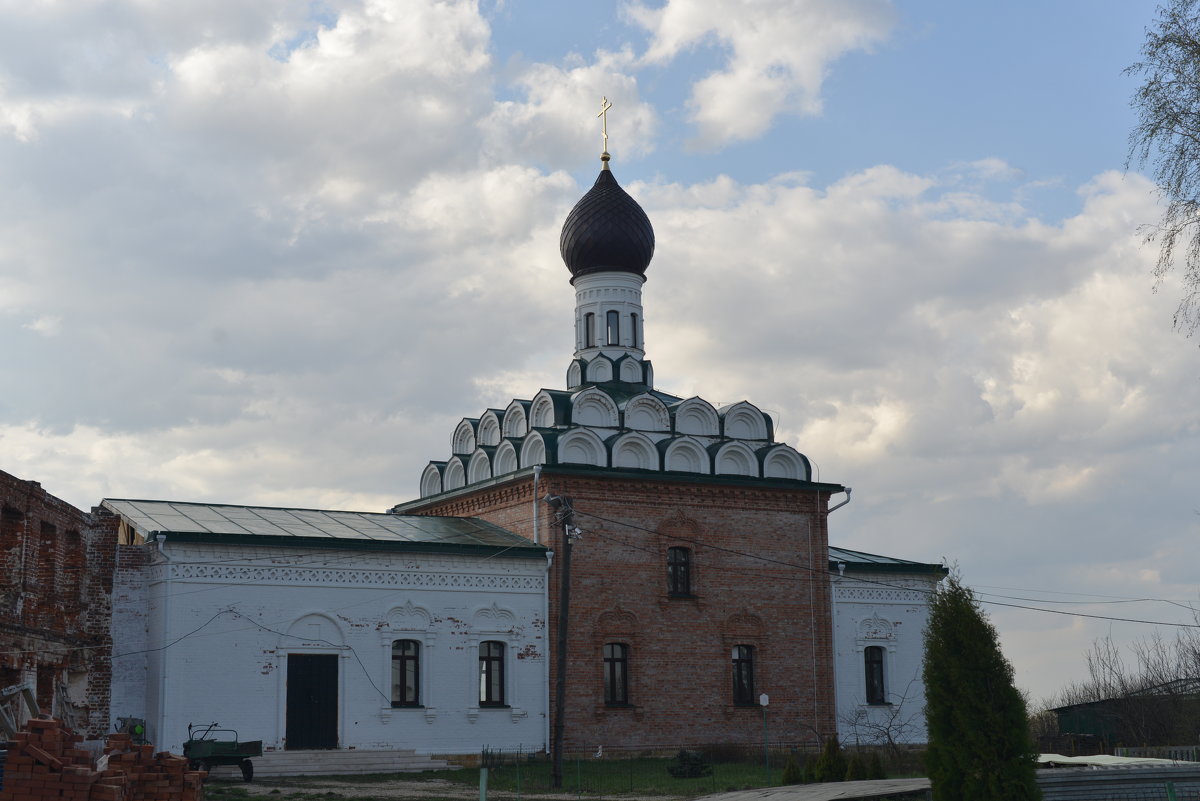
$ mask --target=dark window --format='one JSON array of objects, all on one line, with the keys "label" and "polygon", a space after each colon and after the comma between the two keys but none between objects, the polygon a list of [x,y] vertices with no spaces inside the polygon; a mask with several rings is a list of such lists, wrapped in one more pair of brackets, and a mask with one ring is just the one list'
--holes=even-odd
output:
[{"label": "dark window", "polygon": [[584,343],[585,347],[595,347],[595,313],[586,313],[584,319],[585,334]]},{"label": "dark window", "polygon": [[639,347],[638,316],[637,314],[631,314],[631,343],[634,348]]},{"label": "dark window", "polygon": [[738,645],[733,647],[732,656],[733,678],[733,699],[735,704],[744,705],[757,704],[754,692],[754,647],[747,645]]},{"label": "dark window", "polygon": [[393,707],[420,705],[420,643],[413,640],[397,640],[392,643],[392,690],[391,695]]},{"label": "dark window", "polygon": [[479,651],[479,701],[480,705],[500,706],[505,704],[504,687],[504,653],[505,647],[503,643],[494,641],[485,641],[480,644]]},{"label": "dark window", "polygon": [[688,548],[680,547],[669,547],[668,552],[667,566],[668,570],[668,589],[670,595],[691,595],[691,571],[690,567],[691,553]]},{"label": "dark window", "polygon": [[616,311],[608,311],[606,316],[607,322],[607,345],[619,345],[619,313]]},{"label": "dark window", "polygon": [[628,705],[628,646],[620,643],[610,643],[604,645],[603,651],[604,665],[604,703],[611,705]]},{"label": "dark window", "polygon": [[865,648],[864,655],[867,703],[871,705],[880,705],[886,703],[886,698],[884,678],[884,649],[878,645]]}]

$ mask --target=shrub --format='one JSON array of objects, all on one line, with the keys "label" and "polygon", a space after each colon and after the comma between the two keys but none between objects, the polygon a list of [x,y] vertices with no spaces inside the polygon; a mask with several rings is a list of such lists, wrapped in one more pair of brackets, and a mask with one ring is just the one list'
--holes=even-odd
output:
[{"label": "shrub", "polygon": [[790,756],[785,764],[781,779],[781,783],[785,785],[793,785],[803,783],[805,779],[804,774],[804,769],[794,756]]},{"label": "shrub", "polygon": [[835,782],[844,780],[847,769],[847,763],[836,734],[828,739],[817,762],[815,781],[820,782]]},{"label": "shrub", "polygon": [[872,751],[867,760],[867,779],[874,780],[881,780],[887,778],[887,774],[884,768],[882,760],[878,751]]},{"label": "shrub", "polygon": [[865,762],[862,756],[856,753],[849,759],[844,777],[844,781],[861,781],[867,778],[867,771]]},{"label": "shrub", "polygon": [[804,762],[804,766],[803,779],[804,783],[813,783],[817,781],[816,776],[816,768],[818,760],[816,754],[806,754]]},{"label": "shrub", "polygon": [[712,767],[702,752],[682,749],[677,754],[672,762],[668,764],[667,769],[670,775],[676,778],[694,778],[712,775]]}]

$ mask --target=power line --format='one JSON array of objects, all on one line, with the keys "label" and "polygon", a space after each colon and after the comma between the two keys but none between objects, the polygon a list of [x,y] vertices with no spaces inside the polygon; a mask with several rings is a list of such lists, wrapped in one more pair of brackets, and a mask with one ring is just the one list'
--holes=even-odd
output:
[{"label": "power line", "polygon": [[[591,513],[584,511],[578,513],[608,523],[646,532],[659,537],[681,541],[763,562],[805,570],[811,573],[827,572],[827,567],[821,571],[811,566],[781,560],[715,545],[695,539],[674,534],[669,535],[628,522],[615,520]],[[1200,628],[1200,623],[1185,623],[1156,621],[1100,615],[1016,604],[979,598],[979,602],[997,606],[1022,609],[1060,615],[1123,622],[1184,628]],[[896,589],[896,585],[855,576],[855,581]],[[937,591],[910,587],[904,589],[932,596]]]}]

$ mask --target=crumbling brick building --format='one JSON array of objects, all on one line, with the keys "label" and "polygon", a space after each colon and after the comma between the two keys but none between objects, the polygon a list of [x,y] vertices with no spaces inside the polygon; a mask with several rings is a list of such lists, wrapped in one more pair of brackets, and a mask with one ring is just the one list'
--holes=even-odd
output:
[{"label": "crumbling brick building", "polygon": [[[0,471],[0,642],[0,689],[21,684],[32,684],[39,707],[67,722],[72,728],[91,737],[99,737],[107,730],[109,713],[111,590],[117,547],[117,519],[83,511],[47,492],[40,484]],[[13,709],[20,718],[28,713]]]}]

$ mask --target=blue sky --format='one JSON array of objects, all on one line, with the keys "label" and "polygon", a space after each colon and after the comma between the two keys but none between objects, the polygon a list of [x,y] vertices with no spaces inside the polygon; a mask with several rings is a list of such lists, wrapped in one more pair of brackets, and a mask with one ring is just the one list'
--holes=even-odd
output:
[{"label": "blue sky", "polygon": [[[1100,171],[1123,167],[1132,115],[1128,101],[1137,82],[1122,73],[1135,60],[1157,3],[1113,0],[983,4],[946,1],[895,3],[892,35],[866,52],[851,52],[830,65],[822,93],[824,112],[819,116],[782,115],[763,137],[714,150],[690,147],[686,109],[679,101],[696,75],[715,70],[726,47],[711,36],[668,65],[650,68],[639,77],[639,89],[659,110],[665,128],[654,152],[626,161],[631,169],[665,175],[674,180],[703,181],[727,173],[745,181],[764,181],[781,172],[803,170],[820,186],[867,166],[886,162],[923,175],[992,156],[1003,160],[1020,173],[989,192],[999,198],[1036,182],[1021,195],[1032,212],[1053,220],[1079,208],[1075,188]],[[644,51],[649,35],[620,13],[621,3],[511,2],[490,10],[496,59],[501,65],[563,58],[564,53],[588,54],[600,49]]]},{"label": "blue sky", "polygon": [[[457,420],[562,383],[573,340],[573,294],[556,248],[561,222],[598,170],[600,96],[613,99],[609,128],[615,175],[648,211],[658,237],[645,291],[646,345],[661,389],[721,401],[749,400],[774,415],[778,434],[856,494],[830,523],[834,544],[908,559],[955,562],[973,587],[1102,615],[1187,623],[1198,593],[1193,565],[1200,475],[1200,362],[1195,342],[1171,328],[1176,279],[1153,293],[1153,254],[1137,233],[1160,213],[1148,180],[1123,170],[1133,82],[1124,76],[1154,15],[1153,2],[962,3],[808,0],[674,0],[641,4],[359,0],[316,3],[82,1],[74,4],[0,4],[0,374],[21,377],[0,393],[0,466],[86,509],[105,496],[373,510],[412,498],[426,461],[445,458]],[[1041,698],[1082,674],[1089,644],[1109,632],[1121,642],[1173,629],[993,608],[1020,684]]]}]

